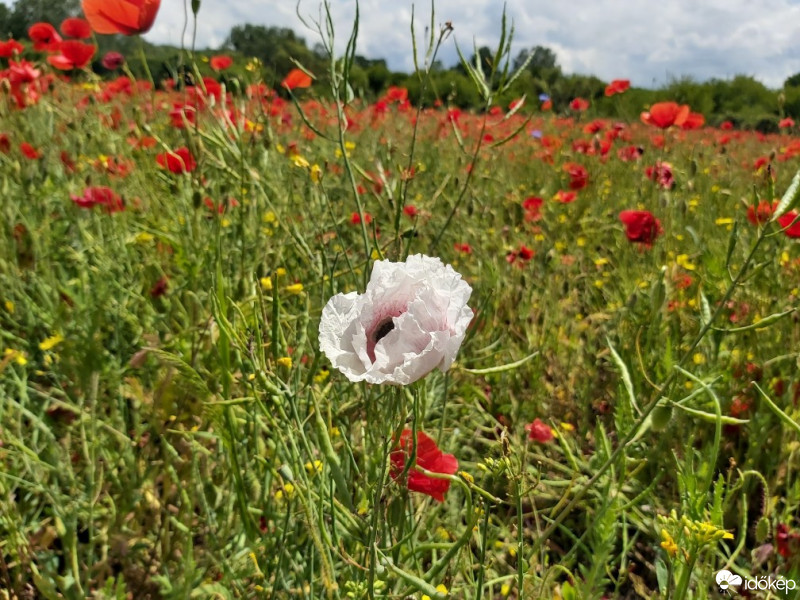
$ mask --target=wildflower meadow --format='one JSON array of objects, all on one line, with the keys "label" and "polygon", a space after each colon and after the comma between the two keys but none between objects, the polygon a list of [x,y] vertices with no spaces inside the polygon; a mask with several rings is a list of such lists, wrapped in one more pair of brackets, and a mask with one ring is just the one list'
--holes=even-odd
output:
[{"label": "wildflower meadow", "polygon": [[[512,68],[512,19],[497,23],[499,46],[486,67],[462,55],[462,67],[481,106],[463,109],[434,79],[433,66],[455,27],[432,12],[415,26],[415,84],[425,101],[413,102],[404,86],[389,85],[374,99],[357,93],[350,81],[358,42],[358,19],[349,31],[334,30],[330,5],[306,23],[327,55],[327,72],[313,72],[299,62],[274,80],[255,58],[182,50],[183,69],[170,78],[142,63],[135,40],[158,20],[159,0],[84,1],[82,13],[60,23],[36,23],[25,40],[0,40],[0,593],[4,600],[214,598],[395,599],[615,599],[794,598],[800,577],[800,313],[800,172],[800,135],[791,118],[769,133],[709,120],[680,98],[664,97],[630,111],[630,82],[619,78],[604,89],[605,114],[581,96],[559,105],[545,94],[509,96],[522,70]],[[98,53],[97,34],[122,35],[134,51]],[[189,18],[203,19],[202,2],[192,1]],[[349,39],[344,53],[335,51],[334,37]]]}]

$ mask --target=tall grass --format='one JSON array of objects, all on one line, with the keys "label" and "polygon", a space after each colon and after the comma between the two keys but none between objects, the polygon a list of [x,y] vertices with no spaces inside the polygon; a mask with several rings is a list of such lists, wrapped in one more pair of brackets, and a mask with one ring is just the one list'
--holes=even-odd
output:
[{"label": "tall grass", "polygon": [[[2,230],[0,234],[0,465],[0,584],[7,598],[490,598],[715,597],[714,573],[724,567],[745,577],[775,575],[798,579],[797,376],[798,245],[772,220],[750,224],[746,209],[782,195],[794,203],[795,137],[713,129],[657,131],[639,122],[594,124],[589,112],[554,115],[527,102],[510,110],[493,101],[515,77],[507,65],[513,35],[505,21],[490,73],[463,61],[486,105],[476,114],[448,108],[450,90],[437,90],[442,107],[410,106],[397,97],[369,105],[352,96],[347,74],[357,54],[357,17],[344,56],[336,56],[331,8],[326,4],[317,27],[329,56],[334,102],[315,100],[316,88],[266,92],[255,61],[246,80],[153,92],[75,72],[72,81],[53,80],[37,101],[20,110],[4,95],[0,115],[10,148],[0,156]],[[471,282],[475,317],[454,367],[404,388],[351,383],[331,368],[316,341],[321,308],[337,292],[363,291],[375,259],[401,260],[418,252],[438,255]],[[451,485],[443,503],[408,489],[390,474],[390,455],[405,427],[426,432],[460,463]],[[629,242],[617,214],[626,209],[650,210],[664,231],[651,245]],[[414,50],[421,86],[451,31],[431,14],[425,46]],[[103,184],[125,199],[124,211],[81,208],[70,198]],[[157,166],[156,155],[186,146],[198,162],[195,170],[177,175]],[[570,204],[556,200],[571,185],[564,164],[584,165],[589,183]],[[676,185],[665,190],[644,173],[659,160],[670,163]],[[538,418],[554,432],[552,441],[536,441],[524,427]],[[171,119],[169,110],[190,101],[197,110],[196,122]],[[619,152],[630,145],[643,149],[639,160],[624,161]],[[544,199],[539,216],[522,204],[529,196]],[[43,156],[29,160],[19,149],[25,141]],[[752,167],[760,156],[770,156],[769,167]]]}]

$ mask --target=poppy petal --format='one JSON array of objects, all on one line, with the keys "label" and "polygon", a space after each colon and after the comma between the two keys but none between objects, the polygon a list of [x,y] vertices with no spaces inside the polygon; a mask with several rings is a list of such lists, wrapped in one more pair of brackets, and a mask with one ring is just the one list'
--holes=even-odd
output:
[{"label": "poppy petal", "polygon": [[284,87],[288,89],[302,88],[306,88],[310,86],[312,82],[311,77],[306,73],[300,69],[295,68],[291,70],[281,84]]}]

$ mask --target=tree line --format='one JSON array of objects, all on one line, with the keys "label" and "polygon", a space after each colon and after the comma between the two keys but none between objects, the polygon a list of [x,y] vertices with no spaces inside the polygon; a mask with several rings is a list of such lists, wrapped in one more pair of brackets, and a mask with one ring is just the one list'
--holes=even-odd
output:
[{"label": "tree line", "polygon": [[[504,96],[497,99],[502,106],[525,96],[531,104],[538,105],[540,95],[548,95],[555,111],[563,111],[574,98],[584,98],[591,103],[591,114],[601,117],[635,119],[647,105],[667,99],[689,104],[694,111],[704,114],[708,123],[715,124],[726,120],[744,128],[752,128],[767,132],[776,130],[780,119],[787,116],[800,120],[800,72],[788,78],[780,90],[769,89],[750,75],[739,75],[729,79],[714,79],[700,82],[688,77],[676,78],[657,89],[632,88],[622,95],[607,99],[604,94],[606,83],[596,76],[564,73],[551,49],[541,46],[521,50],[512,62],[512,69],[524,66],[524,70]],[[215,53],[228,53],[236,60],[227,77],[244,76],[244,68],[250,59],[258,58],[265,81],[276,84],[298,63],[316,76],[319,84],[314,87],[323,91],[329,72],[329,59],[322,45],[311,46],[290,28],[243,24],[232,28],[221,48],[198,51],[200,55],[210,56]],[[432,104],[438,100],[448,105],[463,108],[481,108],[481,99],[463,64],[447,66],[438,61],[431,66],[430,80],[424,91],[418,75],[391,70],[384,59],[359,56],[355,57],[349,76],[350,85],[356,95],[371,100],[380,97],[389,86],[405,87],[412,103]],[[47,21],[57,26],[64,18],[80,14],[80,0],[17,0],[12,7],[0,3],[0,39],[26,39],[29,25],[39,21]],[[161,77],[175,76],[183,67],[188,53],[178,48],[145,43],[145,51],[151,71]],[[97,70],[102,72],[99,62],[102,53],[111,49],[131,54],[135,47],[132,40],[123,36],[99,36],[100,51],[97,57]],[[491,72],[494,52],[490,47],[482,47],[468,61],[481,67],[487,75]],[[135,60],[130,64],[135,73],[139,68]]]}]

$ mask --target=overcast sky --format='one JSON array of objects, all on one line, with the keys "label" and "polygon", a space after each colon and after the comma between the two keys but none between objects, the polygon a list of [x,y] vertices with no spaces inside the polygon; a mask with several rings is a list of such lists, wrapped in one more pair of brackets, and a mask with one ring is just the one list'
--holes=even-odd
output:
[{"label": "overcast sky", "polygon": [[[675,77],[690,75],[697,79],[729,78],[739,74],[751,75],[772,88],[780,87],[787,77],[800,71],[800,0],[506,0],[507,14],[515,25],[514,56],[519,49],[540,45],[553,49],[564,72],[594,74],[604,80],[628,78],[637,86],[656,87]],[[413,69],[410,28],[413,3],[419,32],[430,22],[431,0],[361,0],[358,52],[371,58],[385,58],[392,69],[409,71]],[[305,28],[296,14],[295,0],[201,0],[197,29],[198,47],[218,48],[234,25],[246,23],[291,27],[312,47],[319,39],[319,34]],[[503,2],[496,0],[437,0],[435,7],[435,26],[451,21],[455,34],[447,41],[440,55],[446,67],[457,61],[454,40],[469,54],[474,40],[480,45],[494,46],[499,38]],[[145,36],[149,41],[179,44],[190,0],[163,0],[154,28]],[[354,16],[355,0],[330,0],[341,50]],[[308,17],[319,18],[319,0],[300,0],[299,12]]]}]

